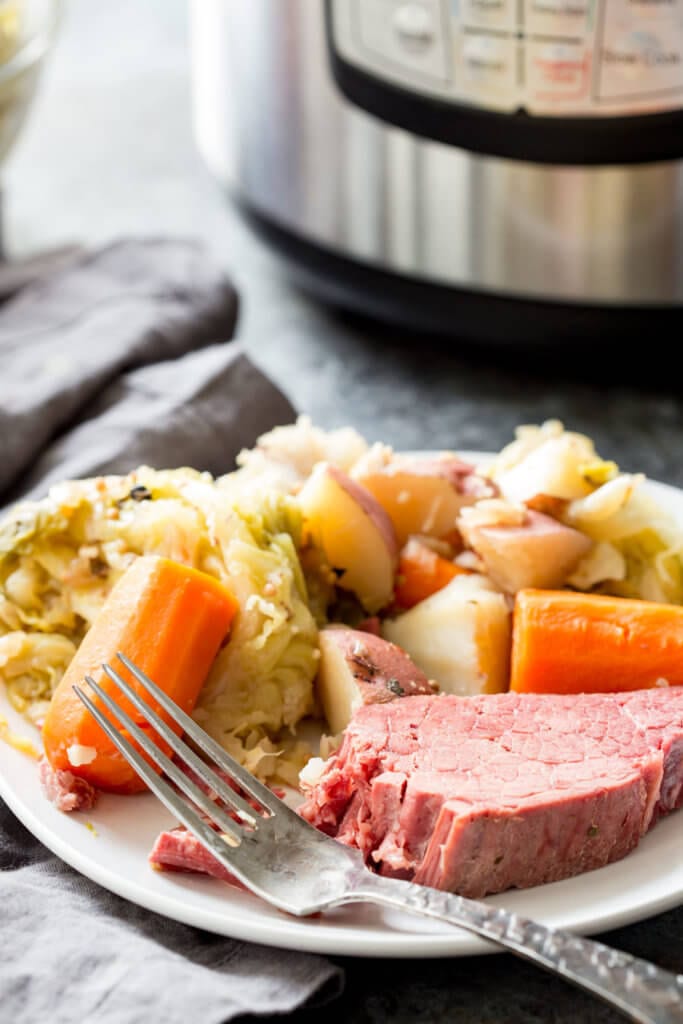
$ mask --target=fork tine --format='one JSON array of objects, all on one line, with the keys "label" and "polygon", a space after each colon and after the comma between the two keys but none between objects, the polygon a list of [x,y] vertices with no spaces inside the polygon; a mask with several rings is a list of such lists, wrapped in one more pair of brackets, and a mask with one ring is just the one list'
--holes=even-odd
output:
[{"label": "fork tine", "polygon": [[118,652],[117,657],[129,670],[143,687],[182,728],[185,733],[211,758],[246,792],[265,808],[273,813],[284,814],[288,812],[301,821],[298,815],[233,758],[183,711],[141,670],[123,653]]},{"label": "fork tine", "polygon": [[[242,833],[236,823],[224,813],[222,809],[196,786],[180,768],[171,761],[130,717],[90,676],[86,676],[85,680],[99,699],[115,716],[119,721],[137,741],[143,749],[171,780],[217,824],[221,829],[235,840],[240,842]],[[83,691],[77,691],[79,697],[83,699]]]},{"label": "fork tine", "polygon": [[234,790],[188,747],[130,685],[108,663],[102,666],[104,671],[130,701],[138,708],[155,730],[184,761],[191,766],[202,781],[219,795],[221,799],[239,815],[246,824],[255,825],[258,815]]},{"label": "fork tine", "polygon": [[104,731],[124,757],[135,769],[147,784],[149,788],[175,817],[203,842],[222,865],[249,888],[254,888],[239,861],[244,860],[242,850],[250,857],[248,849],[243,846],[243,838],[232,831],[226,833],[227,837],[235,841],[236,845],[228,845],[227,841],[198,815],[139,753],[127,739],[121,735],[114,725],[81,688],[76,685],[72,688]]}]

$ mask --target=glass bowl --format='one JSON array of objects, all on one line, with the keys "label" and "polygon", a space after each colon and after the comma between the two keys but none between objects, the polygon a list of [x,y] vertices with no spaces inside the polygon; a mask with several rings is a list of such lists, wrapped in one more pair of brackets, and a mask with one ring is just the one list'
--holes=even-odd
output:
[{"label": "glass bowl", "polygon": [[3,164],[24,123],[34,97],[45,58],[53,43],[63,6],[61,0],[0,0],[0,166]]}]

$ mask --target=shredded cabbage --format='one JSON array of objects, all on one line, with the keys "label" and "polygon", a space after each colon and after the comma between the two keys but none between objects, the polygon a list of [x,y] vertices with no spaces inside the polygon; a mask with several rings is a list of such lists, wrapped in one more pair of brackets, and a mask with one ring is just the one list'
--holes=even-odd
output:
[{"label": "shredded cabbage", "polygon": [[300,719],[314,710],[312,682],[318,665],[317,626],[307,602],[307,588],[296,550],[300,537],[299,513],[292,499],[262,495],[241,498],[239,509],[234,504],[227,515],[217,515],[212,524],[217,553],[240,607],[228,646],[220,653],[201,694],[194,716],[219,742],[248,735],[256,726],[271,736],[283,727],[293,728]]},{"label": "shredded cabbage", "polygon": [[498,485],[504,497],[512,501],[526,501],[542,495],[571,500],[587,496],[598,486],[618,474],[618,467],[612,462],[606,462],[599,457],[591,439],[579,433],[566,431],[559,420],[550,420],[539,426],[523,426],[516,429],[516,440],[504,448],[486,469]]},{"label": "shredded cabbage", "polygon": [[0,635],[0,675],[5,681],[9,700],[16,709],[38,724],[44,716],[54,689],[76,652],[77,645],[74,640],[59,633],[45,633],[16,630]]},{"label": "shredded cabbage", "polygon": [[142,466],[129,475],[66,482],[51,489],[44,501],[20,503],[0,525],[0,673],[13,706],[35,720],[41,719],[54,689],[117,579],[138,555],[154,553],[191,565],[225,581],[240,603],[229,642],[214,663],[196,710],[196,717],[217,739],[264,777],[293,778],[301,765],[303,752],[291,736],[299,720],[314,711],[313,683],[318,657],[316,616],[309,606],[307,583],[298,554],[301,535],[301,517],[293,497],[250,479],[240,470],[219,479],[188,469],[157,471]]},{"label": "shredded cabbage", "polygon": [[301,415],[294,424],[277,427],[259,438],[254,448],[242,450],[237,457],[237,463],[241,468],[242,478],[247,477],[261,481],[267,479],[271,485],[287,490],[300,483],[309,475],[316,463],[323,461],[331,463],[348,472],[358,460],[368,452],[368,444],[358,432],[349,426],[329,431],[325,431],[313,425],[309,417]]}]

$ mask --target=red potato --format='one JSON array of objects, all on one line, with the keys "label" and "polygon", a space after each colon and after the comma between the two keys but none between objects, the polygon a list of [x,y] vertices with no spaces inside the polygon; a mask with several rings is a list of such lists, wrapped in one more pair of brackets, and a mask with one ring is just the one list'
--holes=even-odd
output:
[{"label": "red potato", "polygon": [[452,535],[456,527],[456,519],[462,507],[480,499],[494,497],[499,492],[493,481],[479,475],[473,465],[455,455],[445,454],[428,458],[396,456],[387,465],[378,467],[365,467],[361,464],[353,473],[354,478],[372,494],[387,512],[393,524],[400,546],[404,545],[412,534],[442,538]]},{"label": "red potato", "polygon": [[488,525],[468,520],[465,515],[460,518],[459,527],[466,544],[471,547],[484,564],[485,572],[498,587],[511,595],[525,588],[548,589],[560,589],[581,560],[592,547],[592,541],[584,534],[559,522],[551,517],[529,509],[522,524]]},{"label": "red potato", "polygon": [[387,605],[392,599],[399,548],[392,523],[385,510],[366,489],[337,467],[321,462],[314,470],[298,494],[298,501],[304,517],[305,529],[316,546],[322,549],[328,563],[336,574],[339,586],[354,593],[370,615]]},{"label": "red potato", "polygon": [[316,683],[317,689],[330,730],[335,734],[344,730],[357,708],[365,704],[388,702],[402,696],[433,693],[436,687],[401,648],[385,639],[363,631],[339,626],[329,626],[319,632],[320,662]]}]

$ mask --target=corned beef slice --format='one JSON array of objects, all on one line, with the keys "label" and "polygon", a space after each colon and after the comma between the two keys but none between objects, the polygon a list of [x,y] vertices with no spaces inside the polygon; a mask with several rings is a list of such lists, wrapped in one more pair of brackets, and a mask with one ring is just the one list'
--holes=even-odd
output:
[{"label": "corned beef slice", "polygon": [[182,827],[160,833],[149,856],[149,861],[156,869],[187,871],[208,874],[234,884],[240,884],[202,844],[195,836]]},{"label": "corned beef slice", "polygon": [[578,696],[505,694],[466,698],[417,696],[359,709],[345,733],[344,740],[300,811],[305,818],[329,834],[362,850],[368,862],[381,872],[476,898],[513,887],[526,887],[568,877],[616,861],[631,851],[660,814],[671,812],[683,802],[683,687],[616,694],[587,694]]}]

